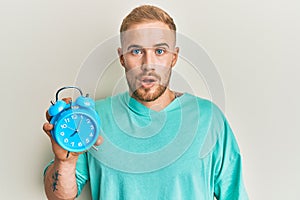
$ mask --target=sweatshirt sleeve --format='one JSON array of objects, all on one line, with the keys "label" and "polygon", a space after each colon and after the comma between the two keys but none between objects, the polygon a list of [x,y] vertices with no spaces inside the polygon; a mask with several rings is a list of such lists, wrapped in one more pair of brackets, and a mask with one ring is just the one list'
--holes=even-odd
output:
[{"label": "sweatshirt sleeve", "polygon": [[214,154],[216,158],[215,168],[214,185],[214,191],[215,195],[218,200],[249,200],[243,181],[242,172],[242,163],[241,156],[237,142],[231,129],[226,119],[224,117],[224,125],[219,138],[217,142]]},{"label": "sweatshirt sleeve", "polygon": [[86,153],[80,154],[76,165],[76,174],[77,190],[77,196],[79,196],[83,188],[89,179],[89,174],[88,170],[87,157]]}]

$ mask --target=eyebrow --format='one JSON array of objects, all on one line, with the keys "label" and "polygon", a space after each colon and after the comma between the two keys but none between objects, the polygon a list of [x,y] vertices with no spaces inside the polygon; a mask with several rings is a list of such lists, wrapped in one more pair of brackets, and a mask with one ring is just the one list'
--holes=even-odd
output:
[{"label": "eyebrow", "polygon": [[[165,46],[169,48],[169,45],[166,43],[157,43],[159,44],[155,44],[154,47],[158,47]],[[134,44],[129,46],[128,46],[127,50],[128,50],[132,48],[143,48],[141,47],[143,46]]]},{"label": "eyebrow", "polygon": [[154,47],[156,47],[165,46],[169,48],[169,45],[166,43],[157,43],[159,44],[155,44]]},{"label": "eyebrow", "polygon": [[132,45],[128,46],[127,50],[128,50],[132,48],[142,48],[142,46],[138,45]]}]

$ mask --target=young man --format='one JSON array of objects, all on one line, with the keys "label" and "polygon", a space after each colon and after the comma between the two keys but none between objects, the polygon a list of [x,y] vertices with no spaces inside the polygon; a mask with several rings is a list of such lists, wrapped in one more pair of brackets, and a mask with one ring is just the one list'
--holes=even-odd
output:
[{"label": "young man", "polygon": [[[102,123],[101,135],[95,145],[101,145],[99,151],[91,150],[82,154],[72,153],[66,158],[67,152],[63,149],[52,139],[49,131],[54,127],[50,123],[45,123],[43,129],[50,137],[55,158],[45,170],[45,191],[49,199],[73,199],[79,195],[86,182],[90,182],[92,199],[124,199],[128,200],[145,199],[177,199],[203,199],[211,200],[215,198],[225,200],[248,199],[242,180],[241,163],[241,158],[237,144],[229,125],[221,111],[211,102],[186,93],[182,94],[173,91],[168,87],[172,69],[177,61],[179,50],[176,46],[176,27],[171,17],[164,11],[156,7],[147,5],[135,8],[123,21],[121,28],[121,46],[118,50],[120,61],[125,70],[129,91],[106,99],[97,101],[96,108]],[[67,103],[71,99],[66,99]]]}]

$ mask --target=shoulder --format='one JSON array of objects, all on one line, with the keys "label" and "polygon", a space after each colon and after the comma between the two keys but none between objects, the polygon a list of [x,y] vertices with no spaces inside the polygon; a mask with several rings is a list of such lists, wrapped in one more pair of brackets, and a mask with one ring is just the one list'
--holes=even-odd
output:
[{"label": "shoulder", "polygon": [[[182,101],[183,105],[189,106],[193,107],[193,109],[198,109],[200,115],[210,118],[214,118],[223,121],[225,120],[225,117],[223,112],[219,107],[219,106],[215,104],[215,103],[208,99],[203,99],[205,98],[200,97],[187,93],[186,93],[181,97],[184,97]],[[193,111],[195,112],[197,110]]]},{"label": "shoulder", "polygon": [[102,99],[99,99],[95,101],[95,108],[97,112],[106,110],[110,110],[112,106],[116,105],[117,104],[121,104],[127,101],[124,100],[127,98],[128,98],[128,92],[124,92],[116,95],[107,97]]},{"label": "shoulder", "polygon": [[[193,116],[193,120],[198,119],[198,127],[201,138],[203,138],[203,142],[201,147],[200,156],[202,158],[208,155],[213,152],[218,152],[226,146],[231,147],[230,149],[236,152],[239,152],[239,150],[235,140],[235,138],[229,123],[225,115],[221,109],[214,103],[210,100],[199,97],[189,94],[185,94],[186,102],[187,105],[191,105],[191,103],[198,104],[195,106],[193,106],[193,110],[190,110],[189,115]],[[198,113],[196,115],[192,113]]]}]

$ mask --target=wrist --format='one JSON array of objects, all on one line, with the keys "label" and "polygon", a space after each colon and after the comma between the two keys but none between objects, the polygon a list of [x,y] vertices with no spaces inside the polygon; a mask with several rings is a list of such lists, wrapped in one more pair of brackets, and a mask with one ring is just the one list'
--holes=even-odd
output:
[{"label": "wrist", "polygon": [[78,159],[78,156],[72,156],[72,157],[62,160],[56,157],[54,159],[54,165],[56,165],[58,167],[69,168],[76,167],[76,163]]}]

